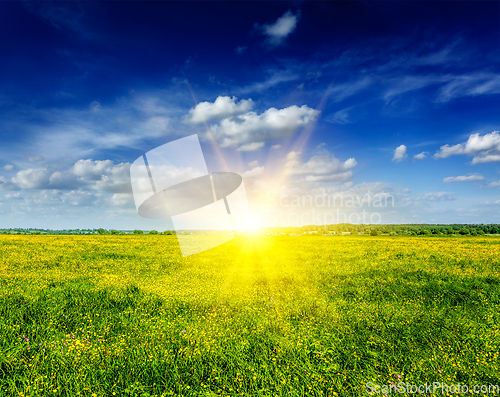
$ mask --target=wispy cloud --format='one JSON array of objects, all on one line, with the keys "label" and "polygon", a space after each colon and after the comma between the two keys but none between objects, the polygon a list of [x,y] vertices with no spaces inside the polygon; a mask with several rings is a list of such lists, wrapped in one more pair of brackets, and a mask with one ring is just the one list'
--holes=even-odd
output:
[{"label": "wispy cloud", "polygon": [[324,119],[326,122],[343,125],[344,124],[348,124],[350,121],[349,116],[349,112],[350,108],[347,108],[340,110],[328,116]]},{"label": "wispy cloud", "polygon": [[0,127],[6,132],[15,131],[17,138],[13,143],[1,145],[0,156],[10,158],[18,163],[25,161],[34,162],[45,160],[50,163],[63,158],[72,161],[87,157],[95,157],[98,152],[123,148],[147,148],[147,141],[169,136],[179,136],[179,131],[189,131],[189,126],[174,128],[180,123],[181,117],[187,113],[187,109],[183,110],[164,93],[136,93],[132,96],[120,98],[114,103],[100,104],[97,110],[94,102],[79,109],[71,108],[52,108],[42,109],[31,107],[21,108],[0,121]]},{"label": "wispy cloud", "polygon": [[440,201],[449,201],[456,200],[456,193],[446,192],[442,191],[440,192],[432,192],[416,196],[415,200]]},{"label": "wispy cloud", "polygon": [[288,82],[296,80],[299,78],[299,74],[288,71],[269,71],[270,76],[266,80],[249,84],[242,87],[235,87],[234,92],[240,95],[245,95],[251,93],[261,93],[279,84]]},{"label": "wispy cloud", "polygon": [[27,10],[55,28],[60,30],[65,29],[69,29],[80,34],[83,37],[90,38],[94,35],[83,25],[83,20],[85,16],[84,3],[72,1],[66,2],[42,1],[43,2],[25,0],[21,2],[25,8]]},{"label": "wispy cloud", "polygon": [[255,151],[263,147],[264,147],[265,143],[263,142],[252,142],[254,143],[250,143],[244,144],[237,148],[237,151],[244,151],[246,152],[251,151]]},{"label": "wispy cloud", "polygon": [[500,74],[487,73],[483,72],[479,72],[463,75],[453,76],[447,84],[439,90],[436,100],[436,102],[447,102],[458,97],[500,94]]},{"label": "wispy cloud", "polygon": [[235,51],[237,54],[241,54],[246,51],[248,47],[246,46],[238,46],[235,50]]},{"label": "wispy cloud", "polygon": [[368,77],[364,77],[359,79],[352,82],[343,83],[339,84],[333,84],[331,88],[329,89],[328,94],[333,98],[335,102],[339,102],[365,89],[372,84],[372,78]]}]

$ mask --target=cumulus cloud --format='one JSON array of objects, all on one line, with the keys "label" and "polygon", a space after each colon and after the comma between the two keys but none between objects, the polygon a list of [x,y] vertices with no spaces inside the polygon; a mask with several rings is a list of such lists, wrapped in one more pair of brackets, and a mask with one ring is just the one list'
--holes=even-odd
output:
[{"label": "cumulus cloud", "polygon": [[257,150],[261,148],[265,145],[264,142],[252,142],[254,143],[250,143],[242,145],[239,147],[238,147],[237,151],[253,151]]},{"label": "cumulus cloud", "polygon": [[400,162],[407,158],[407,147],[404,145],[400,145],[394,150],[394,154],[392,160],[392,161],[399,162]]},{"label": "cumulus cloud", "polygon": [[14,166],[10,164],[5,164],[7,165],[4,165],[3,169],[9,171],[13,169],[14,167]]},{"label": "cumulus cloud", "polygon": [[281,109],[271,108],[260,114],[253,112],[249,112],[236,117],[227,118],[223,120],[217,125],[211,127],[210,130],[220,143],[222,147],[235,146],[242,144],[257,142],[264,142],[270,140],[284,138],[294,133],[298,129],[306,126],[316,120],[320,112],[305,105],[300,107],[293,105],[289,107]]},{"label": "cumulus cloud", "polygon": [[477,133],[470,135],[467,141],[463,143],[461,143],[451,146],[447,144],[440,147],[440,149],[434,154],[434,158],[438,159],[441,158],[447,158],[456,155],[462,155],[473,156],[472,164],[496,162],[500,161],[500,136],[499,131],[494,131],[484,135]]},{"label": "cumulus cloud", "polygon": [[264,166],[259,166],[261,167],[255,167],[252,169],[244,172],[243,175],[244,178],[254,178],[260,176],[264,173]]},{"label": "cumulus cloud", "polygon": [[91,189],[99,191],[125,193],[130,193],[129,163],[114,164],[111,160],[96,161],[92,160],[79,160],[74,165],[67,169],[63,170],[51,170],[47,168],[27,169],[19,171],[10,181],[10,187],[22,189],[42,189],[47,190],[54,189],[63,190],[86,189]]},{"label": "cumulus cloud", "polygon": [[428,156],[429,152],[423,151],[425,152],[422,152],[418,154],[413,156],[413,159],[416,160],[422,160],[426,158]]},{"label": "cumulus cloud", "polygon": [[217,121],[249,112],[253,107],[253,103],[251,99],[238,101],[237,103],[237,98],[226,96],[218,96],[214,103],[208,102],[201,102],[189,111],[189,115],[185,119],[186,122],[193,123],[202,123],[210,121]]},{"label": "cumulus cloud", "polygon": [[358,164],[354,158],[350,158],[343,162],[338,159],[331,153],[327,151],[313,156],[306,162],[302,161],[300,152],[291,151],[286,157],[285,174],[293,176],[305,176],[305,180],[309,182],[315,182],[322,181],[326,182],[339,181],[345,181],[351,178],[353,174],[351,170]]},{"label": "cumulus cloud", "polygon": [[448,183],[460,182],[469,181],[479,181],[484,180],[484,176],[481,175],[476,173],[477,174],[471,174],[467,176],[447,177],[443,179],[443,182]]},{"label": "cumulus cloud", "polygon": [[295,30],[300,14],[295,15],[289,10],[288,10],[272,24],[265,24],[262,26],[255,25],[267,38],[266,41],[269,45],[274,46],[278,46],[284,43],[285,39]]},{"label": "cumulus cloud", "polygon": [[12,179],[12,182],[21,188],[26,189],[34,189],[43,188],[49,185],[51,173],[46,169],[27,169],[19,171]]},{"label": "cumulus cloud", "polygon": [[248,163],[249,166],[252,167],[257,167],[259,163],[257,162],[259,161],[255,160],[253,161]]}]

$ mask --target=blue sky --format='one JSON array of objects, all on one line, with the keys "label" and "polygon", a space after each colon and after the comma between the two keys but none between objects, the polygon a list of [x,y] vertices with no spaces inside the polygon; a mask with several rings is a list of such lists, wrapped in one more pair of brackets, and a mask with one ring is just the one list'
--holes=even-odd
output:
[{"label": "blue sky", "polygon": [[[242,173],[256,224],[273,226],[342,221],[338,211],[348,216],[366,210],[373,222],[392,223],[500,223],[500,4],[495,1],[461,1],[241,2],[0,2],[0,227],[161,229],[170,228],[170,224],[138,217],[130,188],[129,166],[137,157],[157,146],[193,133],[199,136],[210,171],[227,170]],[[390,206],[352,205],[344,202],[334,207],[311,206],[302,198],[335,195],[346,197],[391,196]],[[312,217],[312,208],[323,216]]]}]

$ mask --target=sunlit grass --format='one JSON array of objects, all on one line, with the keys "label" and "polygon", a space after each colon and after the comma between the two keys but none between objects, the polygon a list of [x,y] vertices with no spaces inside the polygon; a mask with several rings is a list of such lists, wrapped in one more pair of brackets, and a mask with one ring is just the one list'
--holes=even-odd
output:
[{"label": "sunlit grass", "polygon": [[174,236],[0,236],[0,395],[33,396],[57,395],[74,396],[146,395],[363,396],[367,382],[386,384],[402,380],[414,384],[438,382],[470,384],[500,384],[499,352],[500,344],[500,240],[495,238],[409,238],[399,237],[241,236],[226,244],[194,256],[182,258]]}]

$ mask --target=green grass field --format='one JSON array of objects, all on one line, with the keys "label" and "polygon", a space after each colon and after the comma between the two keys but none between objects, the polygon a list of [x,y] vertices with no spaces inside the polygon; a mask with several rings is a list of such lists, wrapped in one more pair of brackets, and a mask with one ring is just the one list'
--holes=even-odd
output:
[{"label": "green grass field", "polygon": [[380,385],[401,382],[414,384],[433,383],[480,385],[500,385],[500,239],[492,237],[354,237],[290,236],[240,237],[214,249],[183,259],[174,236],[0,236],[0,243],[0,396],[217,396],[367,396],[366,382]]}]

